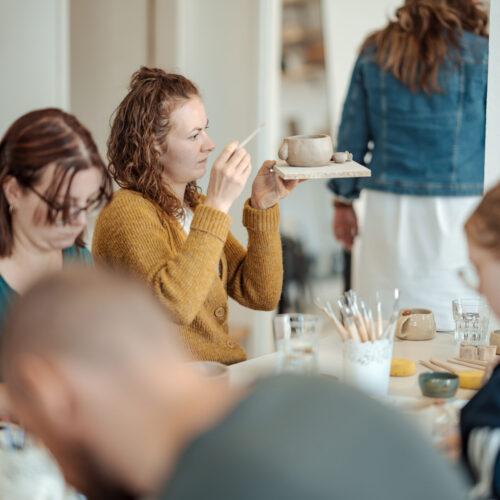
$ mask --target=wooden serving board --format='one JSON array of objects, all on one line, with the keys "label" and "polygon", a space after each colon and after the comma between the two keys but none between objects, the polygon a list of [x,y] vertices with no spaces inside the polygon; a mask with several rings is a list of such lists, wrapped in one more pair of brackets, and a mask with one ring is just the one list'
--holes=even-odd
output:
[{"label": "wooden serving board", "polygon": [[289,166],[284,160],[278,160],[273,168],[279,176],[286,180],[311,179],[347,178],[362,177],[371,177],[371,170],[354,161],[348,161],[341,163],[330,162],[324,166],[312,167],[299,167]]}]

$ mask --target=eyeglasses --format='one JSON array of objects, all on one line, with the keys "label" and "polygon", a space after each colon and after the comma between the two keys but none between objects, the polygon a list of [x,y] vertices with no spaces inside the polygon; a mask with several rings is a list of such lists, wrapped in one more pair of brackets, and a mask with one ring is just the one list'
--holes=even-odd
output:
[{"label": "eyeglasses", "polygon": [[102,205],[105,197],[103,197],[104,191],[102,187],[99,190],[97,196],[83,207],[71,206],[67,209],[67,213],[64,215],[65,207],[57,204],[50,200],[38,191],[32,186],[27,187],[43,201],[55,212],[54,217],[55,224],[60,225],[64,225],[69,224],[76,220],[79,215],[83,210],[89,218],[96,214],[99,209]]},{"label": "eyeglasses", "polygon": [[459,269],[457,273],[462,282],[470,289],[477,292],[479,289],[479,276],[475,268],[471,266],[466,266],[466,267]]},{"label": "eyeglasses", "polygon": [[8,450],[20,450],[24,448],[25,444],[25,434],[23,429],[14,424],[3,422],[0,425],[0,448],[4,448]]}]

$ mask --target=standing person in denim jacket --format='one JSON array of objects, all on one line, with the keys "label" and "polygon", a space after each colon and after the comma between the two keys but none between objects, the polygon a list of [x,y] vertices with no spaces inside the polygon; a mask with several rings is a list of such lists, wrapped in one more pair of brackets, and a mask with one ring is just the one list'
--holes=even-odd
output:
[{"label": "standing person in denim jacket", "polygon": [[476,205],[483,190],[488,45],[487,16],[476,0],[407,0],[386,27],[366,38],[355,65],[340,124],[337,151],[349,150],[357,161],[372,169],[372,178],[331,180],[328,185],[335,195],[334,235],[349,251],[359,229],[352,203],[364,188],[366,202],[356,287],[360,293],[371,297],[377,289],[385,296],[395,287],[401,288],[401,307],[429,307],[435,312],[438,330],[452,329],[451,300],[465,291],[456,276],[456,270],[467,263],[466,243],[461,230],[466,217]]}]

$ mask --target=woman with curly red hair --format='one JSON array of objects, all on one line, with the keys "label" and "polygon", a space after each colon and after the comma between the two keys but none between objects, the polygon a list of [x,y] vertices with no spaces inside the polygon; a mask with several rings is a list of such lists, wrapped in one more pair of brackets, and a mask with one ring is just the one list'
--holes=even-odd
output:
[{"label": "woman with curly red hair", "polygon": [[112,175],[121,188],[99,216],[94,233],[93,253],[96,258],[114,266],[125,267],[143,278],[179,324],[182,339],[194,358],[205,360],[213,360],[229,364],[247,359],[244,349],[228,336],[228,295],[243,305],[254,309],[271,310],[275,308],[280,297],[282,284],[282,268],[278,201],[288,195],[297,181],[284,181],[272,171],[273,161],[264,162],[253,183],[251,196],[244,205],[243,222],[248,232],[248,250],[239,244],[229,231],[231,220],[227,212],[241,192],[251,172],[250,155],[234,141],[225,147],[212,166],[206,196],[201,195],[196,183],[206,172],[209,154],[214,150],[214,144],[207,133],[208,122],[203,103],[196,86],[184,76],[164,72],[160,69],[143,67],[132,76],[129,92],[117,108],[108,143],[108,156]]}]

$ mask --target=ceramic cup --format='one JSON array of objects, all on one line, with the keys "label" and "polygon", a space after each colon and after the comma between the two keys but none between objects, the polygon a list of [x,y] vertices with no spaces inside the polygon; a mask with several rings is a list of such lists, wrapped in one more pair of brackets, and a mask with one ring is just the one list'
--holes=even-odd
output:
[{"label": "ceramic cup", "polygon": [[415,308],[413,309],[404,309],[400,310],[398,320],[396,324],[395,334],[398,338],[406,340],[429,340],[433,338],[436,332],[436,326],[433,313],[428,309],[423,309]]},{"label": "ceramic cup", "polygon": [[500,330],[495,330],[491,332],[490,337],[490,345],[494,345],[497,346],[497,350],[496,354],[500,354]]},{"label": "ceramic cup", "polygon": [[353,155],[347,151],[343,151],[345,152],[337,152],[333,153],[333,160],[337,163],[343,163],[347,161],[351,161],[353,159]]},{"label": "ceramic cup", "polygon": [[328,164],[332,157],[333,153],[333,147],[331,137],[325,134],[318,134],[316,135],[303,135],[291,136],[284,139],[278,153],[279,158],[286,161],[290,166],[322,166]]}]

